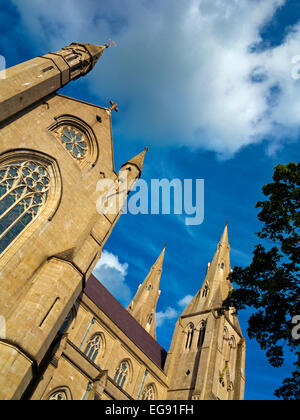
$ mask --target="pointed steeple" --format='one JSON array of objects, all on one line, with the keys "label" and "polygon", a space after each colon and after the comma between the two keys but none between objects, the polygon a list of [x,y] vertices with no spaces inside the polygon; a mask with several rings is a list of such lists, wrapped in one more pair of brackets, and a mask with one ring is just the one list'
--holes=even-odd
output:
[{"label": "pointed steeple", "polygon": [[121,166],[123,167],[127,165],[132,165],[134,166],[142,173],[143,166],[146,153],[148,150],[148,148],[146,147],[143,152],[142,152],[134,157],[124,164]]},{"label": "pointed steeple", "polygon": [[159,289],[166,247],[165,247],[152,267],[148,275],[144,281],[139,287],[137,293],[128,307],[127,310],[154,339],[156,338],[156,329],[155,316],[157,304],[161,292]]},{"label": "pointed steeple", "polygon": [[85,59],[82,62],[82,68],[84,68],[86,63],[88,63],[88,65],[85,69],[80,75],[86,74],[93,69],[102,55],[105,50],[105,49],[109,47],[109,44],[105,44],[104,46],[94,45],[87,43],[71,43],[70,45],[64,48],[63,49],[63,50],[68,51],[73,51],[71,52],[77,55],[80,52],[86,51],[89,55],[83,58]]},{"label": "pointed steeple", "polygon": [[119,217],[124,207],[127,198],[137,181],[141,177],[143,164],[147,148],[144,151],[127,162],[123,164],[119,172],[114,184],[113,183],[110,189],[106,189],[101,200],[98,200],[97,209],[99,214],[104,213],[109,220],[116,221],[116,217]]},{"label": "pointed steeple", "polygon": [[154,269],[159,271],[159,269],[162,273],[162,270],[164,259],[166,247],[166,244],[164,248],[163,249],[163,250],[158,258],[152,268],[153,271]]},{"label": "pointed steeple", "polygon": [[104,51],[109,45],[100,46],[80,43],[73,43],[56,52],[47,54],[17,65],[11,68],[6,69],[5,74],[5,78],[1,83],[0,108],[0,122],[5,120],[55,92],[71,81],[84,76],[92,70],[98,61]]},{"label": "pointed steeple", "polygon": [[228,236],[228,225],[226,224],[224,231],[218,245],[212,262],[208,264],[206,276],[203,285],[186,309],[182,315],[186,315],[214,308],[220,307],[227,296],[232,287],[231,283],[227,279],[231,270],[230,263],[230,248]]},{"label": "pointed steeple", "polygon": [[[109,44],[105,44],[104,46],[88,44],[89,43],[82,44],[82,46],[86,48],[86,49],[90,54],[91,55],[93,64],[92,67],[94,67],[102,55],[105,50],[109,47]],[[73,45],[81,45],[79,44],[70,44]]]},{"label": "pointed steeple", "polygon": [[221,246],[229,246],[228,231],[228,222],[227,222],[223,233],[221,238],[219,244],[221,244]]},{"label": "pointed steeple", "polygon": [[227,224],[218,245],[213,260],[208,266],[206,277],[203,285],[176,323],[172,341],[168,354],[165,366],[165,370],[169,379],[169,386],[167,398],[171,400],[177,399],[214,400],[234,400],[243,399],[245,378],[244,372],[245,362],[245,343],[234,308],[227,311],[223,314],[218,314],[217,310],[221,308],[223,300],[227,297],[232,285],[227,279],[230,272],[230,259],[229,254],[230,250],[228,238],[228,229]]}]

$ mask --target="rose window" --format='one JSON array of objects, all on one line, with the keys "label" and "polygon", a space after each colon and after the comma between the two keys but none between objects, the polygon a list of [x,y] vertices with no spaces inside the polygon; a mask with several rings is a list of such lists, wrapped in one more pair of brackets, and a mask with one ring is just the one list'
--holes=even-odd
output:
[{"label": "rose window", "polygon": [[59,136],[62,143],[66,149],[74,158],[79,159],[85,159],[88,149],[88,145],[87,140],[85,136],[81,131],[74,127],[70,126],[63,126],[60,130]]}]

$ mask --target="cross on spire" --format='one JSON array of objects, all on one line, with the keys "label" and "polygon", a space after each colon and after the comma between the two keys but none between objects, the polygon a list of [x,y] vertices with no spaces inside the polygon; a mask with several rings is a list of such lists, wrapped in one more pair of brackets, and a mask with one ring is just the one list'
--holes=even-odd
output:
[{"label": "cross on spire", "polygon": [[111,107],[109,108],[110,112],[114,110],[117,112],[119,111],[118,108],[117,104],[111,100],[110,99],[110,103]]}]

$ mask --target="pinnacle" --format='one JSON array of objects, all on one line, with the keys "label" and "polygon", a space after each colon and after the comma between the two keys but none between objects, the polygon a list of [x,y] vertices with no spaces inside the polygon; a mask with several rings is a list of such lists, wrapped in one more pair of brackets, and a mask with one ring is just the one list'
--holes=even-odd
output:
[{"label": "pinnacle", "polygon": [[165,254],[166,246],[165,246],[162,251],[160,255],[156,261],[152,268],[155,269],[159,269],[161,272],[162,270]]},{"label": "pinnacle", "polygon": [[229,244],[228,233],[228,222],[226,225],[223,233],[219,243],[222,245],[227,245]]},{"label": "pinnacle", "polygon": [[165,254],[166,246],[166,244],[162,251],[160,255],[154,265],[157,266],[159,266],[161,269],[163,264]]},{"label": "pinnacle", "polygon": [[[162,269],[165,252],[165,247],[151,269],[144,281],[140,286],[136,294],[131,303],[127,309],[131,314],[140,324],[144,328],[148,331],[151,336],[155,339],[156,334],[155,319],[155,315],[157,304],[160,294],[159,288],[160,284]],[[152,314],[153,317],[151,322],[149,324],[149,314]]]},{"label": "pinnacle", "polygon": [[105,44],[104,46],[95,45],[87,43],[72,43],[71,46],[79,45],[83,47],[87,50],[90,55],[92,59],[92,68],[94,67],[102,55],[105,49],[109,47],[109,44]]},{"label": "pinnacle", "polygon": [[128,164],[134,165],[138,168],[140,172],[142,172],[145,156],[145,155],[148,150],[148,148],[146,147],[143,152],[134,157],[123,165],[121,166],[124,166]]}]

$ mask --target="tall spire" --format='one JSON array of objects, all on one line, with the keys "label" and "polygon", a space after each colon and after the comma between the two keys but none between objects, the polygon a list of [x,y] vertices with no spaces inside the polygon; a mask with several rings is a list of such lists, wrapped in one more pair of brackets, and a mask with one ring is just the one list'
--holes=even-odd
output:
[{"label": "tall spire", "polygon": [[158,300],[161,292],[159,289],[166,247],[165,247],[151,269],[148,275],[144,281],[139,287],[137,293],[128,307],[127,310],[154,339],[156,338],[156,331],[155,314]]},{"label": "tall spire", "polygon": [[182,315],[186,315],[214,308],[220,307],[227,296],[232,287],[231,283],[227,279],[231,270],[230,263],[230,248],[228,236],[228,225],[226,224],[224,231],[219,242],[212,262],[208,264],[206,276],[203,285],[186,309]]},{"label": "tall spire", "polygon": [[53,94],[59,89],[71,81],[85,75],[93,69],[104,51],[109,45],[100,46],[88,44],[74,43],[54,53],[49,53],[41,57],[38,57],[5,70],[5,77],[2,81],[0,75],[0,123],[49,95]]},{"label": "tall spire", "polygon": [[245,355],[245,347],[244,340],[234,308],[219,315],[217,309],[221,309],[223,300],[227,297],[232,285],[227,279],[230,272],[230,259],[229,254],[230,250],[228,238],[228,229],[226,225],[213,259],[208,266],[206,277],[202,287],[177,321],[166,362],[165,369],[169,379],[168,399],[223,400],[243,399],[245,378],[244,377]]},{"label": "tall spire", "polygon": [[228,231],[228,222],[227,222],[223,233],[221,238],[219,244],[226,246],[229,246]]}]

